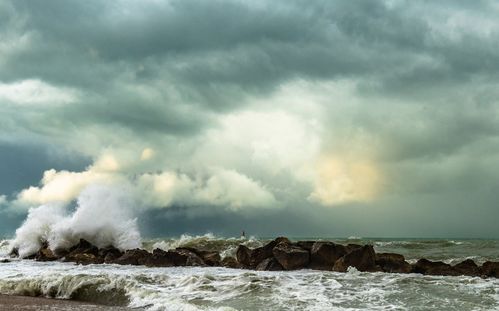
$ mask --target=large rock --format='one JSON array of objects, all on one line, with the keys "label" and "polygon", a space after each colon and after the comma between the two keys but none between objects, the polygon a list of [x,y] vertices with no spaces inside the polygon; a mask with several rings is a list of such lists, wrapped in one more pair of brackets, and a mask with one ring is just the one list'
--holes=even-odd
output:
[{"label": "large rock", "polygon": [[280,271],[284,270],[283,266],[276,260],[276,258],[271,257],[264,260],[260,263],[257,265],[256,270],[261,271]]},{"label": "large rock", "polygon": [[322,242],[310,241],[299,241],[295,243],[295,245],[310,252],[312,248],[315,243],[320,243]]},{"label": "large rock", "polygon": [[[89,242],[83,239],[80,239],[79,243],[70,248],[64,258],[64,261],[71,262],[75,262],[84,264],[97,263],[102,263],[104,260],[98,256],[99,250],[96,246],[93,245]],[[62,250],[57,251],[62,253]]]},{"label": "large rock", "polygon": [[75,263],[84,265],[93,264],[100,264],[104,263],[104,259],[93,254],[89,253],[78,253],[71,256],[71,262],[75,262]]},{"label": "large rock", "polygon": [[243,267],[249,268],[251,263],[251,258],[252,250],[247,247],[248,246],[243,245],[239,245],[236,251],[236,258],[238,263]]},{"label": "large rock", "polygon": [[235,258],[231,257],[226,257],[221,260],[221,265],[222,267],[231,268],[241,268],[241,266],[237,260]]},{"label": "large rock", "polygon": [[151,256],[147,257],[144,262],[145,265],[151,267],[162,267],[179,266],[186,261],[186,257],[175,252],[169,252],[159,249],[154,249]]},{"label": "large rock", "polygon": [[177,253],[184,257],[185,258],[185,262],[183,262],[182,266],[206,266],[206,264],[200,256],[190,249],[186,248],[178,248],[173,251],[173,252]]},{"label": "large rock", "polygon": [[274,247],[280,243],[287,244],[291,244],[288,238],[282,237],[278,237],[265,245],[261,247],[256,248],[252,250],[247,247],[240,244],[236,252],[236,256],[238,261],[243,267],[255,269],[257,265],[265,259],[269,258],[273,256],[273,251]]},{"label": "large rock", "polygon": [[456,264],[453,268],[457,273],[461,275],[474,276],[478,276],[481,274],[480,269],[473,260],[469,259],[467,259],[460,263]]},{"label": "large rock", "polygon": [[203,265],[205,264],[209,266],[219,266],[220,264],[221,259],[220,255],[217,251],[213,251],[201,250],[190,247],[185,247],[181,248],[184,249],[188,250],[193,253],[194,253],[202,259],[203,263]]},{"label": "large rock", "polygon": [[79,243],[73,246],[69,249],[69,254],[73,254],[84,253],[93,254],[97,256],[98,254],[99,249],[94,245],[84,239],[80,239]]},{"label": "large rock", "polygon": [[127,250],[123,255],[116,259],[113,263],[119,264],[122,265],[145,265],[148,261],[152,254],[142,249],[133,249],[131,250]]},{"label": "large rock", "polygon": [[375,262],[384,272],[397,273],[410,273],[412,269],[411,265],[406,261],[403,255],[392,253],[379,253],[375,255]]},{"label": "large rock", "polygon": [[332,270],[334,265],[337,260],[347,254],[347,250],[345,246],[337,244],[330,242],[315,242],[310,250],[310,263],[309,267],[312,269],[323,270]]},{"label": "large rock", "polygon": [[289,245],[291,244],[290,240],[284,237],[279,237],[266,244],[265,246],[253,249],[251,253],[250,262],[250,268],[254,268],[265,259],[269,258],[273,256],[273,250],[278,244]]},{"label": "large rock", "polygon": [[375,253],[373,247],[370,245],[365,245],[358,248],[354,248],[353,250],[336,261],[333,267],[333,271],[342,272],[346,272],[350,266],[355,268],[360,271],[378,271],[375,262]]},{"label": "large rock", "polygon": [[412,268],[412,272],[419,273],[427,275],[444,275],[451,276],[460,274],[450,265],[440,261],[431,261],[423,258],[419,260],[414,264]]},{"label": "large rock", "polygon": [[48,243],[43,243],[42,246],[36,254],[35,256],[35,260],[40,261],[54,261],[60,258],[58,257],[60,256],[55,255],[53,251],[49,248]]},{"label": "large rock", "polygon": [[104,263],[112,263],[117,259],[123,255],[123,252],[113,246],[109,246],[98,250],[98,257],[102,259]]},{"label": "large rock", "polygon": [[481,274],[486,277],[492,277],[499,278],[499,262],[495,262],[487,261],[481,266],[480,271],[481,269]]},{"label": "large rock", "polygon": [[286,270],[290,270],[301,269],[307,267],[310,259],[310,255],[308,251],[301,248],[285,242],[281,242],[274,247],[272,252],[274,257],[281,266]]}]

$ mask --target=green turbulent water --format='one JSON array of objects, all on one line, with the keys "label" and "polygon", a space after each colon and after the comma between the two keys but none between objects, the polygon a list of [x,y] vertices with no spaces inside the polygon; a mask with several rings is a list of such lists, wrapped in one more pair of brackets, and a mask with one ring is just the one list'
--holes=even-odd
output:
[{"label": "green turbulent water", "polygon": [[[285,272],[262,272],[221,268],[193,268],[189,267],[155,268],[109,265],[76,266],[70,263],[44,263],[22,260],[0,264],[0,293],[7,294],[39,295],[62,298],[95,301],[112,305],[124,305],[151,310],[499,310],[499,279],[484,279],[473,277],[424,276],[415,274],[360,273],[354,269],[344,273],[305,270]],[[429,240],[407,239],[323,239],[344,243],[372,244],[377,252],[396,252],[405,255],[410,262],[422,257],[454,263],[470,258],[479,263],[488,260],[499,261],[499,240]],[[206,235],[197,237],[185,236],[174,239],[159,239],[148,241],[143,245],[150,249],[157,247],[167,249],[182,246],[217,249],[227,256],[233,255],[238,244],[243,243],[253,247],[263,245],[268,239],[227,239]],[[0,242],[0,249],[7,250],[9,242]]]}]

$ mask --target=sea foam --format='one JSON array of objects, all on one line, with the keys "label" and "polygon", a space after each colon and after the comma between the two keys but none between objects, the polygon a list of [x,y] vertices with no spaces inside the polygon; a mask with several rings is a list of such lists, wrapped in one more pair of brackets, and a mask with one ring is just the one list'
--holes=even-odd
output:
[{"label": "sea foam", "polygon": [[16,230],[16,236],[11,246],[18,249],[20,257],[26,257],[36,252],[41,246],[44,241],[48,241],[50,249],[68,248],[76,244],[82,238],[99,247],[104,247],[112,245],[122,250],[137,248],[141,247],[141,238],[136,219],[133,218],[134,200],[128,193],[127,189],[106,185],[92,185],[83,190],[77,200],[76,209],[70,213],[68,206],[56,203],[43,205],[30,209],[27,218],[21,227]]}]

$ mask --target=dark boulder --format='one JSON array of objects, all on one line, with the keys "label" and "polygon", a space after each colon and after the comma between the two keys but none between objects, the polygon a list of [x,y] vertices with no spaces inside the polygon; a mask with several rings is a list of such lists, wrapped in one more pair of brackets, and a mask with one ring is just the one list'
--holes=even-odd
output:
[{"label": "dark boulder", "polygon": [[310,258],[310,255],[308,251],[301,248],[285,242],[281,242],[274,247],[272,251],[273,255],[279,264],[286,270],[292,270],[304,268],[308,266]]},{"label": "dark boulder", "polygon": [[375,255],[375,262],[384,272],[397,273],[410,273],[412,269],[411,265],[406,261],[403,255],[392,253],[380,253]]},{"label": "dark boulder", "polygon": [[481,269],[481,274],[485,277],[492,277],[499,278],[499,262],[495,262],[487,261],[481,266],[480,271]]},{"label": "dark boulder", "polygon": [[75,262],[75,263],[84,265],[93,264],[100,264],[104,263],[104,259],[93,254],[89,253],[78,253],[71,256],[71,260],[65,260],[68,261]]},{"label": "dark boulder", "polygon": [[315,243],[319,243],[321,242],[311,241],[299,241],[295,243],[295,245],[310,252],[312,248]]},{"label": "dark boulder", "polygon": [[112,262],[114,263],[122,265],[145,265],[149,259],[152,255],[152,254],[142,249],[131,249],[133,250],[128,250],[121,256]]},{"label": "dark boulder", "polygon": [[12,261],[9,259],[3,258],[5,259],[0,259],[0,263],[9,263]]},{"label": "dark boulder", "polygon": [[181,265],[181,263],[185,262],[185,258],[179,254],[173,252],[169,252],[159,249],[154,249],[151,256],[146,257],[144,261],[144,265],[151,267],[166,267],[175,266],[177,261],[177,265]]},{"label": "dark boulder", "polygon": [[219,266],[220,264],[221,259],[220,255],[217,251],[213,251],[201,250],[195,248],[189,247],[183,247],[181,248],[189,251],[195,254],[201,258],[204,264],[203,265],[205,264],[209,266]]},{"label": "dark boulder", "polygon": [[469,259],[467,259],[462,262],[457,264],[453,266],[453,269],[460,275],[474,276],[478,276],[482,273],[480,273],[480,269],[473,260]]},{"label": "dark boulder", "polygon": [[243,267],[250,268],[252,250],[247,247],[248,246],[243,245],[239,245],[236,251],[236,258],[238,263]]},{"label": "dark boulder", "polygon": [[[64,257],[64,261],[69,262],[74,262],[84,264],[99,263],[103,263],[104,260],[98,256],[99,250],[96,246],[93,245],[89,242],[83,239],[80,239],[79,243],[70,248],[67,253]],[[58,252],[60,253],[63,251],[59,250]]]},{"label": "dark boulder", "polygon": [[350,243],[345,246],[348,254],[350,252],[352,251],[360,248],[364,246],[357,244]]},{"label": "dark boulder", "polygon": [[73,246],[68,250],[70,255],[71,254],[75,254],[82,253],[93,254],[97,257],[99,249],[94,245],[84,239],[80,239],[79,243]]},{"label": "dark boulder", "polygon": [[288,238],[282,237],[278,237],[265,245],[254,249],[250,249],[244,245],[239,245],[236,251],[236,257],[241,266],[245,268],[256,268],[257,265],[265,259],[273,257],[273,250],[276,245],[280,243],[291,244]]},{"label": "dark boulder", "polygon": [[239,263],[235,258],[231,257],[226,257],[221,260],[221,266],[228,268],[241,268],[240,264]]},{"label": "dark boulder", "polygon": [[431,261],[423,258],[417,261],[412,267],[412,272],[417,273],[428,275],[442,275],[451,276],[460,274],[450,265],[440,261]]},{"label": "dark boulder", "polygon": [[185,262],[182,262],[181,266],[206,266],[206,264],[200,256],[190,249],[186,248],[178,248],[173,251],[169,251],[172,253],[177,253],[181,255],[181,257],[185,258]]},{"label": "dark boulder", "polygon": [[48,243],[45,242],[36,254],[35,256],[35,260],[40,261],[54,261],[60,258],[56,255],[54,253],[49,247]]},{"label": "dark boulder", "polygon": [[333,267],[333,271],[342,272],[346,272],[350,266],[355,268],[360,271],[378,271],[378,267],[376,267],[375,260],[375,253],[373,247],[370,245],[365,245],[358,248],[356,248],[336,261]]},{"label": "dark boulder", "polygon": [[276,260],[276,258],[271,257],[264,260],[260,263],[257,265],[256,270],[261,271],[280,271],[284,270],[283,266]]},{"label": "dark boulder", "polygon": [[111,263],[123,255],[123,252],[113,246],[109,246],[98,250],[98,257],[103,259],[103,262],[107,263]]},{"label": "dark boulder", "polygon": [[19,257],[19,249],[16,247],[15,247],[9,252],[9,256],[12,258],[15,257]]},{"label": "dark boulder", "polygon": [[249,267],[254,268],[261,262],[265,259],[269,258],[273,256],[273,249],[279,244],[288,245],[292,244],[288,238],[282,237],[278,237],[265,245],[261,247],[256,248],[251,251],[250,262]]},{"label": "dark boulder", "polygon": [[309,267],[312,269],[323,270],[332,270],[335,262],[340,258],[346,255],[347,251],[346,247],[342,245],[337,244],[330,242],[315,242],[312,247],[310,251],[311,258]]}]

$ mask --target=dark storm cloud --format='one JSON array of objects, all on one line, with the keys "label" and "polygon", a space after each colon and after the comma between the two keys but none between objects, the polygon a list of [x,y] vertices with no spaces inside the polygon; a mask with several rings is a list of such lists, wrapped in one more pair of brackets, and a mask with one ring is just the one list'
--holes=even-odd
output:
[{"label": "dark storm cloud", "polygon": [[[404,219],[404,212],[427,224],[429,232],[444,233],[447,227],[458,236],[467,219],[473,219],[476,227],[482,218],[486,234],[497,234],[489,220],[473,214],[469,208],[475,199],[482,214],[498,215],[492,188],[499,184],[493,170],[498,167],[499,111],[497,107],[499,73],[499,29],[497,4],[492,1],[224,1],[18,1],[0,2],[0,84],[11,85],[27,79],[39,81],[74,95],[70,103],[58,104],[22,105],[0,97],[0,141],[51,143],[57,148],[65,146],[77,156],[83,154],[97,158],[102,149],[139,141],[145,145],[163,145],[164,150],[174,150],[190,139],[203,143],[205,130],[216,128],[219,117],[248,108],[252,99],[269,98],[283,86],[294,81],[305,81],[311,84],[348,81],[352,84],[351,99],[338,104],[335,98],[322,102],[323,115],[313,116],[323,123],[325,133],[321,143],[329,150],[348,149],[359,133],[376,143],[375,157],[390,183],[385,206],[381,203],[333,211],[312,206],[304,199],[289,209],[286,219],[276,228],[268,229],[282,218],[280,211],[266,211],[259,215],[242,215],[221,209],[195,220],[179,213],[176,219],[164,218],[173,233],[181,233],[197,225],[199,232],[224,226],[224,233],[242,228],[271,234],[293,227],[292,234],[305,234],[311,227],[325,234],[375,235],[384,230],[388,218]],[[63,160],[59,166],[43,158],[34,168],[23,157],[15,158],[13,154],[30,154],[30,148],[22,146],[18,151],[9,146],[0,158],[5,166],[0,185],[8,192],[36,183],[32,178],[43,168],[76,168]],[[308,194],[310,189],[293,183],[291,172],[281,172],[262,181],[279,189],[294,184],[291,193]],[[15,165],[25,167],[26,175],[10,181],[5,177]],[[463,217],[438,229],[444,214],[452,211]],[[239,169],[254,178],[267,168]],[[408,227],[400,225],[383,232],[398,234]],[[462,201],[459,192],[470,192],[469,199]],[[334,219],[337,227],[329,231],[329,219]],[[300,218],[312,219],[300,228]],[[150,232],[161,234],[159,223]],[[314,218],[307,214],[308,208],[315,208]],[[362,217],[380,222],[369,225]],[[365,226],[363,230],[351,230],[357,225]],[[417,234],[418,229],[411,227],[410,234]]]}]

